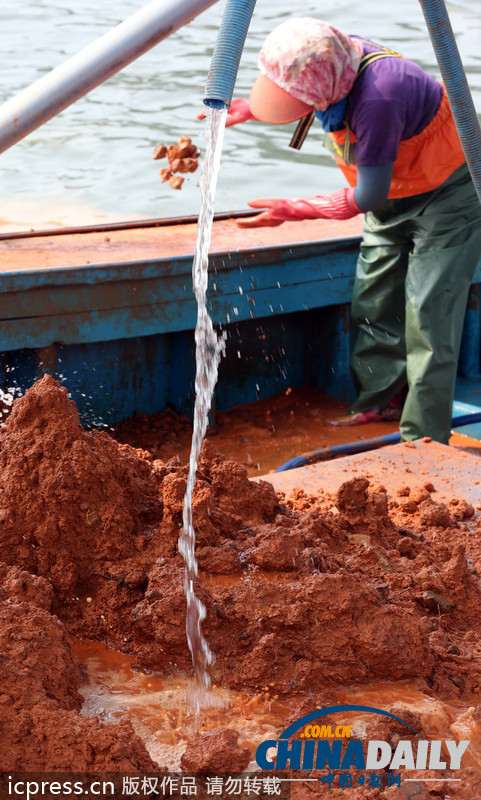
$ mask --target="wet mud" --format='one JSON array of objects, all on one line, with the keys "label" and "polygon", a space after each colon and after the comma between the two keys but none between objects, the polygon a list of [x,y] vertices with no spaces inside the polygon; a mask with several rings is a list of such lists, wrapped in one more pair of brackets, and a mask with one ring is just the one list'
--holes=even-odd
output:
[{"label": "wet mud", "polygon": [[[371,423],[355,428],[332,427],[328,421],[347,414],[348,404],[329,397],[311,387],[301,387],[280,392],[269,398],[264,398],[249,404],[237,406],[229,411],[220,411],[211,417],[212,424],[207,431],[206,438],[227,457],[245,465],[249,477],[256,477],[273,472],[282,464],[297,455],[319,448],[324,448],[392,433],[398,431],[398,422]],[[113,434],[120,441],[149,451],[154,457],[165,461],[176,456],[182,464],[188,462],[192,433],[192,426],[187,416],[178,414],[170,409],[149,416],[137,413],[116,425]],[[263,334],[259,331],[260,348]]]},{"label": "wet mud", "polygon": [[[300,489],[287,497],[276,493],[269,481],[249,481],[246,467],[226,458],[207,441],[202,450],[193,502],[199,570],[196,592],[208,610],[202,629],[216,658],[209,672],[213,683],[259,704],[289,699],[281,729],[308,711],[335,703],[350,692],[369,693],[374,685],[387,687],[378,707],[410,710],[400,685],[444,708],[443,738],[471,738],[474,756],[463,771],[464,784],[450,786],[449,798],[478,797],[481,784],[479,737],[481,710],[481,524],[472,505],[459,498],[440,504],[433,483],[405,487],[395,498],[363,476],[341,481],[337,492],[308,495]],[[0,435],[0,677],[2,684],[0,769],[156,771],[167,766],[153,759],[127,717],[108,721],[81,713],[86,674],[79,661],[75,640],[100,642],[131,658],[131,666],[139,672],[183,680],[193,671],[186,641],[182,559],[177,550],[187,469],[175,458],[163,462],[147,452],[116,441],[105,432],[85,431],[64,389],[47,375],[17,401]],[[244,769],[253,755],[232,729],[222,724],[216,733],[176,733],[184,740],[183,769],[197,771]],[[441,783],[419,784],[417,795],[401,790],[359,788],[346,793],[350,798],[441,798],[449,796]],[[329,796],[325,785],[296,785],[292,797]],[[390,720],[373,738],[394,739],[400,734]],[[419,731],[434,725],[425,709],[416,711]],[[232,754],[229,764],[219,764],[227,746]]]}]

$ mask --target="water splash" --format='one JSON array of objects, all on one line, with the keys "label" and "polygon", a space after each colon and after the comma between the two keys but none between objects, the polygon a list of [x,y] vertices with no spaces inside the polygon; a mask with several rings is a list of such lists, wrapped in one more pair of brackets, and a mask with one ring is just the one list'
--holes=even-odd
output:
[{"label": "water splash", "polygon": [[196,361],[194,423],[187,484],[183,510],[183,528],[179,538],[179,550],[185,561],[184,589],[187,602],[186,630],[188,643],[192,656],[197,692],[194,701],[198,709],[211,683],[206,669],[213,661],[212,653],[202,633],[201,624],[205,616],[205,607],[195,593],[194,584],[198,569],[195,553],[195,535],[192,512],[192,498],[199,455],[208,424],[208,415],[217,378],[220,359],[225,347],[225,335],[218,337],[206,307],[206,295],[208,283],[208,252],[210,243],[214,210],[214,200],[221,155],[227,110],[206,108],[207,128],[206,147],[200,184],[201,192],[201,202],[193,267],[193,285],[198,307],[198,313],[195,331]]}]

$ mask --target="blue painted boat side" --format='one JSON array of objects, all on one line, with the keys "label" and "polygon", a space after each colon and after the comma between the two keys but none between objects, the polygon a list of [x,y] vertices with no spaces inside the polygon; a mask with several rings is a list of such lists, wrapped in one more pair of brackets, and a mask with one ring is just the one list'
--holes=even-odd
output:
[{"label": "blue painted boat side", "polygon": [[[53,342],[67,344],[103,341],[187,330],[195,327],[196,307],[191,284],[192,255],[178,258],[116,264],[3,272],[0,287],[0,350],[46,347]],[[358,241],[315,242],[292,247],[279,247],[274,250],[259,248],[255,251],[212,254],[210,266],[209,310],[216,324],[286,313],[312,307],[319,307],[349,300]]]},{"label": "blue painted boat side", "polygon": [[[0,343],[3,391],[20,395],[44,370],[54,373],[65,385],[78,406],[84,423],[114,423],[138,411],[149,414],[170,406],[182,413],[192,413],[194,394],[194,333],[196,308],[191,286],[192,254],[131,262],[3,271],[0,283]],[[208,305],[215,324],[227,330],[226,355],[221,363],[215,401],[219,410],[309,383],[329,395],[348,400],[354,396],[348,368],[351,332],[349,308],[360,236],[347,237],[211,254]],[[467,309],[459,372],[471,380],[480,379],[481,324],[479,302],[480,263],[477,270]]]}]

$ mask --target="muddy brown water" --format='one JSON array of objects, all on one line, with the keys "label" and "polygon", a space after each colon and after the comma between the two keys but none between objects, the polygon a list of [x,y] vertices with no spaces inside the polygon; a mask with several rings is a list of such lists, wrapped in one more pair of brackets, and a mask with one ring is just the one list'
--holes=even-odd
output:
[{"label": "muddy brown water", "polygon": [[[297,389],[289,389],[272,397],[216,414],[214,427],[207,430],[207,437],[218,450],[246,467],[249,477],[255,477],[275,471],[283,462],[314,448],[327,447],[395,432],[398,428],[397,423],[387,422],[370,424],[354,428],[331,428],[328,421],[346,413],[349,406],[308,387]],[[133,446],[146,448],[157,458],[168,459],[174,457],[185,463],[189,455],[192,428],[188,419],[169,411],[149,416],[137,415],[117,425],[115,429],[116,438]]]},{"label": "muddy brown water", "polygon": [[87,667],[89,682],[81,691],[85,699],[82,711],[84,715],[98,715],[107,722],[126,716],[131,720],[138,735],[143,739],[152,758],[171,771],[180,771],[180,759],[185,750],[188,739],[196,734],[220,728],[231,728],[239,732],[239,744],[249,747],[254,760],[256,747],[264,738],[273,738],[294,705],[292,701],[275,697],[272,690],[256,694],[241,693],[214,686],[206,695],[200,710],[200,725],[196,724],[194,709],[186,700],[194,682],[189,678],[175,678],[132,670],[132,659],[99,643],[78,641],[74,645],[74,650],[81,663]]},{"label": "muddy brown water", "polygon": [[[130,657],[115,651],[100,643],[76,641],[73,648],[81,663],[87,667],[88,683],[81,689],[84,700],[82,715],[98,715],[106,724],[128,716],[155,762],[173,772],[181,771],[180,760],[190,737],[220,728],[231,728],[239,733],[239,744],[249,747],[252,759],[248,770],[258,770],[254,755],[257,747],[264,739],[274,739],[302,700],[302,695],[281,699],[275,695],[275,687],[269,686],[267,691],[256,695],[243,694],[214,686],[210,692],[210,702],[201,709],[200,728],[196,728],[194,711],[185,699],[193,680],[186,678],[179,679],[132,670]],[[472,696],[472,705],[464,705],[454,698],[447,702],[424,693],[412,682],[401,681],[394,683],[378,683],[362,687],[347,686],[334,691],[331,700],[337,704],[352,704],[414,712],[421,719],[424,731],[430,739],[470,740],[470,745],[462,765],[469,768],[469,776],[463,771],[463,789],[475,792],[481,785],[481,727],[475,713],[478,697]],[[366,713],[343,712],[343,724],[351,725],[352,735],[364,736],[371,717]]]}]

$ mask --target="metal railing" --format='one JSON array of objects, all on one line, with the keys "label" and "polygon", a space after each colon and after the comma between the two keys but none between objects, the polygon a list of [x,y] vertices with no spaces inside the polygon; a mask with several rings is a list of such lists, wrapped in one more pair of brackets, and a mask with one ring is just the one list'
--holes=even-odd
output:
[{"label": "metal railing", "polygon": [[0,108],[0,154],[6,150],[70,105],[99,85],[216,2],[218,0],[154,0],[147,5],[5,103]]}]

